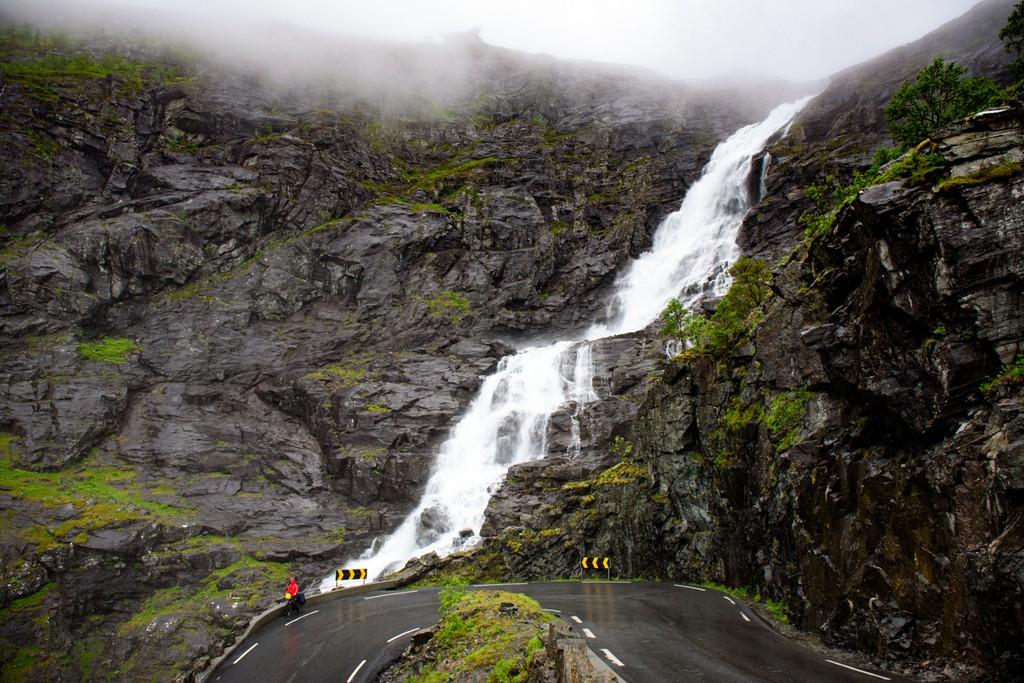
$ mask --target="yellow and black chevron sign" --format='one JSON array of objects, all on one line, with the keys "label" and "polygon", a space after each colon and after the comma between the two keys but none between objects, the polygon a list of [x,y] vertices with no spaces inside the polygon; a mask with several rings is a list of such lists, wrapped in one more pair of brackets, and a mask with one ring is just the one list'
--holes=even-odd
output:
[{"label": "yellow and black chevron sign", "polygon": [[363,568],[361,569],[338,569],[336,581],[359,579],[366,579],[367,575],[367,570]]},{"label": "yellow and black chevron sign", "polygon": [[610,559],[606,557],[602,558],[596,557],[584,557],[582,560],[582,569],[609,569]]}]

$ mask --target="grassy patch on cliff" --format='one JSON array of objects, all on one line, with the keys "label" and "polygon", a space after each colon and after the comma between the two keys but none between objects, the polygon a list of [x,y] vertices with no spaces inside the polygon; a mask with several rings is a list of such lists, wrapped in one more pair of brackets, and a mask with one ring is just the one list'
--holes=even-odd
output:
[{"label": "grassy patch on cliff", "polygon": [[104,338],[96,341],[79,343],[79,354],[83,359],[118,364],[125,363],[132,352],[141,351],[141,347],[132,340],[127,338]]},{"label": "grassy patch on cliff", "polygon": [[812,396],[811,392],[802,388],[797,390],[786,392],[775,397],[769,405],[764,419],[765,425],[773,437],[781,437],[776,449],[780,452],[786,450],[799,442],[800,421],[806,409],[807,403]]},{"label": "grassy patch on cliff", "polygon": [[192,513],[186,509],[147,499],[141,486],[136,483],[134,471],[112,467],[99,467],[83,464],[54,472],[36,472],[17,467],[11,451],[18,439],[10,434],[0,437],[0,489],[3,497],[36,503],[42,511],[55,510],[46,522],[28,526],[20,532],[18,540],[35,546],[38,553],[63,542],[87,543],[91,532],[127,522],[145,519],[180,520],[191,518]]},{"label": "grassy patch on cliff", "polygon": [[336,391],[341,389],[353,387],[368,381],[375,381],[381,374],[377,371],[369,369],[369,365],[378,357],[371,350],[361,353],[355,354],[337,363],[326,366],[305,375],[304,379],[317,381],[325,383],[329,391]]},{"label": "grassy patch on cliff", "polygon": [[61,33],[45,33],[28,26],[6,25],[0,27],[0,70],[8,82],[23,85],[34,99],[46,102],[56,102],[59,98],[58,88],[84,81],[114,80],[133,90],[139,90],[148,82],[163,84],[184,78],[185,70],[181,65],[170,61],[147,61],[111,51],[97,51],[89,50],[84,39]]},{"label": "grassy patch on cliff", "polygon": [[[294,574],[287,564],[258,560],[244,554],[238,561],[229,566],[214,570],[198,583],[188,586],[173,586],[159,590],[147,600],[143,608],[120,627],[122,635],[135,631],[144,630],[158,617],[173,614],[185,614],[196,615],[204,613],[212,602],[219,599],[255,607],[259,599],[272,590],[282,593],[290,575]],[[244,584],[224,580],[244,570],[262,576],[262,580],[252,581]],[[178,547],[164,552],[177,554],[183,551]]]},{"label": "grassy patch on cliff", "polygon": [[468,591],[463,584],[452,584],[441,592],[441,618],[434,628],[433,637],[425,647],[424,656],[402,665],[401,680],[411,683],[436,683],[453,680],[477,680],[498,683],[515,683],[527,680],[532,661],[544,652],[543,639],[547,624],[555,618],[542,610],[536,601],[524,595],[495,591]]},{"label": "grassy patch on cliff", "polygon": [[447,316],[453,325],[457,325],[471,310],[471,301],[450,290],[444,290],[431,297],[421,299],[428,307],[431,317]]},{"label": "grassy patch on cliff", "polygon": [[946,179],[940,182],[937,186],[938,191],[947,191],[953,189],[983,184],[1024,174],[1024,164],[1017,162],[1010,162],[991,168],[982,169],[970,174]]}]

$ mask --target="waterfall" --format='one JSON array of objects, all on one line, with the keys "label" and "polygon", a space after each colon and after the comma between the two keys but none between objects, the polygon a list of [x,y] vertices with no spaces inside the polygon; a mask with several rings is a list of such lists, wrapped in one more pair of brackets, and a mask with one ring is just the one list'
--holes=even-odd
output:
[{"label": "waterfall", "polygon": [[720,296],[728,287],[728,267],[739,256],[735,240],[739,227],[754,198],[749,197],[748,183],[751,158],[763,148],[769,138],[785,127],[810,98],[796,102],[779,106],[762,122],[742,128],[717,147],[699,179],[689,189],[679,209],[664,220],[654,235],[652,247],[632,262],[618,279],[606,322],[595,325],[587,333],[587,338],[594,339],[641,330],[659,317],[671,299],[679,298],[688,306],[709,290]]},{"label": "waterfall", "polygon": [[[419,504],[390,536],[367,551],[358,562],[372,577],[397,569],[413,557],[433,551],[441,555],[475,544],[489,499],[511,465],[547,456],[546,432],[551,414],[562,409],[570,415],[572,440],[566,455],[577,456],[580,448],[579,412],[585,404],[596,399],[589,343],[580,339],[521,349],[517,354],[502,359],[495,373],[484,379],[480,391],[441,448]],[[762,122],[741,129],[716,148],[700,179],[693,184],[679,208],[658,227],[651,249],[636,259],[618,279],[606,322],[592,326],[581,338],[591,340],[641,330],[657,318],[670,300],[678,296],[691,303],[708,290],[722,293],[728,285],[727,267],[737,257],[736,233],[752,199],[747,192],[751,158],[763,148],[771,136],[783,129],[809,98],[778,107]],[[333,575],[323,581],[323,589],[334,588]]]},{"label": "waterfall", "polygon": [[569,449],[569,456],[579,451],[577,412],[580,406],[597,398],[593,388],[589,346],[563,341],[547,346],[528,348],[501,360],[495,373],[485,378],[479,392],[442,446],[420,502],[399,527],[379,547],[364,554],[361,563],[371,576],[399,568],[410,558],[433,551],[443,555],[476,542],[489,498],[511,465],[543,457],[547,454],[546,436],[549,418],[557,410],[570,406],[575,438]]}]

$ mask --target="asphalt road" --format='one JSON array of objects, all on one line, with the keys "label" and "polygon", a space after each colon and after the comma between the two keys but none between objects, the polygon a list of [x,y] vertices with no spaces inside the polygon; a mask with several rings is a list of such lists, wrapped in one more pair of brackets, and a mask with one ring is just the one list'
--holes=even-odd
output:
[{"label": "asphalt road", "polygon": [[[528,594],[575,628],[590,648],[626,683],[680,683],[689,681],[806,683],[833,682],[868,683],[887,680],[905,683],[908,679],[846,662],[800,646],[775,632],[747,607],[718,591],[667,583],[587,582],[559,582],[476,587]],[[334,601],[308,606],[297,616],[276,619],[240,645],[209,679],[221,683],[278,683],[296,681],[307,683],[364,683],[375,681],[380,671],[406,647],[413,631],[434,624],[438,618],[438,588],[347,596]]]}]

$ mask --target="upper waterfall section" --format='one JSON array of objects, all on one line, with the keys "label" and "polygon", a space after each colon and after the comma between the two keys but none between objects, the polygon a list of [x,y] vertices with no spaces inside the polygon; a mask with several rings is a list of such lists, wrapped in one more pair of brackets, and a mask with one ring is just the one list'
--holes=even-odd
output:
[{"label": "upper waterfall section", "polygon": [[690,303],[714,286],[738,255],[736,236],[745,214],[758,198],[750,196],[748,180],[752,158],[763,149],[771,137],[783,129],[811,98],[807,97],[796,102],[780,105],[762,122],[742,128],[716,148],[701,177],[688,191],[679,209],[664,220],[654,235],[652,247],[632,262],[617,280],[608,312],[608,320],[591,327],[584,336],[590,340],[637,331],[644,328],[658,317],[671,299],[679,297]]}]

